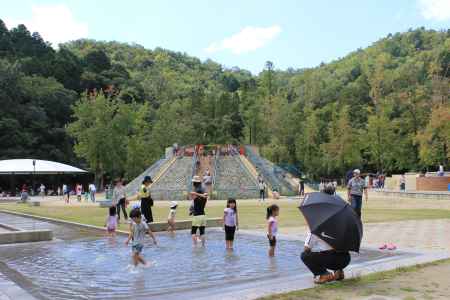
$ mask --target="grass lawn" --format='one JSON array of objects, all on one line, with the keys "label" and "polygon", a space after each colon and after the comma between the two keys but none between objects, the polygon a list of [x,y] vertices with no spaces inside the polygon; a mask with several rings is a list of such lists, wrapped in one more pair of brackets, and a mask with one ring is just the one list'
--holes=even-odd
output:
[{"label": "grass lawn", "polygon": [[[375,273],[369,275],[356,278],[314,287],[310,289],[302,290],[261,298],[258,300],[304,300],[315,299],[320,300],[331,299],[335,300],[360,299],[371,295],[390,296],[394,296],[399,299],[411,300],[418,299],[448,299],[449,292],[448,277],[446,277],[450,272],[450,259],[404,268],[400,268],[390,271]],[[434,276],[439,273],[441,276]]]},{"label": "grass lawn", "polygon": [[[450,205],[443,205],[439,203],[433,204],[426,202],[402,201],[393,203],[391,200],[375,200],[364,203],[363,213],[364,223],[408,220],[435,219],[450,218]],[[76,203],[67,205],[60,201],[52,201],[48,202],[42,202],[41,206],[35,207],[24,204],[17,204],[13,203],[5,204],[0,204],[0,209],[4,209],[31,214],[88,224],[99,226],[103,226],[107,215],[107,209],[98,207],[97,205]],[[238,209],[241,229],[256,229],[265,227],[265,208],[267,204],[260,204],[254,200],[242,200],[238,202]],[[292,200],[278,200],[273,202],[280,206],[280,227],[296,227],[305,225],[304,220],[297,207],[299,202]],[[165,222],[168,214],[168,202],[164,201],[156,201],[152,211],[156,222]],[[225,205],[225,201],[209,201],[206,209],[208,217],[222,217]],[[191,219],[188,215],[189,201],[183,201],[178,203],[177,220]],[[121,225],[121,229],[125,229],[125,225]]]}]

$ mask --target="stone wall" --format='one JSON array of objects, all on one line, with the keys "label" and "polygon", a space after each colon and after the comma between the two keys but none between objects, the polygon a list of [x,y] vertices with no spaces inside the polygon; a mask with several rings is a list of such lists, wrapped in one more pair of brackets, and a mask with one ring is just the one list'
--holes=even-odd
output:
[{"label": "stone wall", "polygon": [[233,198],[240,199],[257,198],[259,195],[259,189],[256,180],[245,167],[238,156],[219,156],[217,160],[215,179],[214,191],[217,199],[226,199],[231,197]]},{"label": "stone wall", "polygon": [[187,185],[190,178],[192,174],[192,170],[193,162],[192,157],[181,157],[176,159],[176,160],[169,168],[151,187],[151,192],[153,200],[182,200],[186,199],[187,195]]},{"label": "stone wall", "polygon": [[431,177],[420,177],[416,178],[417,186],[417,190],[420,191],[448,191],[448,186],[450,183],[450,176],[435,176]]}]

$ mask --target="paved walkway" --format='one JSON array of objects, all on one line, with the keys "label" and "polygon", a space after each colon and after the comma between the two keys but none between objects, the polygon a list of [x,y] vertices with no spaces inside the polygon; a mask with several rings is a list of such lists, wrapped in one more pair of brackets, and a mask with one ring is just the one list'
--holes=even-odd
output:
[{"label": "paved walkway", "polygon": [[[420,250],[439,250],[450,251],[450,219],[437,219],[435,220],[418,220],[378,223],[374,223],[364,224],[364,228],[363,247],[378,247],[385,243],[394,243],[399,249],[404,248],[410,248]],[[303,239],[305,235],[306,227],[280,228],[281,233],[296,234]]]}]

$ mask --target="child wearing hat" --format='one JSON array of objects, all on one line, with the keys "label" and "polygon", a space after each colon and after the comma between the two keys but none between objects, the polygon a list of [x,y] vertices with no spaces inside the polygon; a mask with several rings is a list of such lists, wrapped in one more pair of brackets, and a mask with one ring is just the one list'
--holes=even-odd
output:
[{"label": "child wearing hat", "polygon": [[174,233],[176,228],[175,227],[175,221],[177,205],[178,205],[176,201],[172,201],[170,204],[170,206],[168,218],[168,228],[167,230],[172,233]]}]

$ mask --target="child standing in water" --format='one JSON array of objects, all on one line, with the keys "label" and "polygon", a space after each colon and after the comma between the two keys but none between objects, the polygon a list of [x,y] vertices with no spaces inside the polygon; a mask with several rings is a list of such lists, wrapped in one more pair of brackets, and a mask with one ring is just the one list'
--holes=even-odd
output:
[{"label": "child standing in water", "polygon": [[155,245],[157,244],[156,240],[154,235],[145,222],[142,222],[142,218],[141,213],[139,209],[133,209],[130,213],[130,218],[132,219],[132,223],[130,225],[130,231],[129,236],[125,243],[127,246],[131,239],[132,241],[132,253],[133,263],[136,268],[140,262],[144,266],[148,267],[149,265],[144,259],[142,255],[143,245],[145,234],[148,233],[151,237]]},{"label": "child standing in water", "polygon": [[229,198],[227,202],[227,206],[224,210],[224,214],[223,219],[225,233],[226,247],[227,250],[231,250],[233,249],[233,245],[235,232],[238,227],[238,223],[237,206],[236,200],[232,198]]},{"label": "child standing in water", "polygon": [[277,217],[279,214],[279,208],[275,203],[267,208],[267,213],[266,217],[268,224],[268,236],[267,234],[269,241],[269,251],[268,253],[270,257],[273,257],[275,254],[276,241],[276,237],[278,229],[278,222]]},{"label": "child standing in water", "polygon": [[174,233],[175,229],[175,219],[176,215],[177,203],[176,201],[172,201],[170,207],[168,218],[168,228],[167,230],[172,233]]},{"label": "child standing in water", "polygon": [[115,232],[117,228],[117,219],[116,208],[115,206],[111,206],[109,209],[109,214],[106,221],[106,227],[108,235],[115,237]]}]

